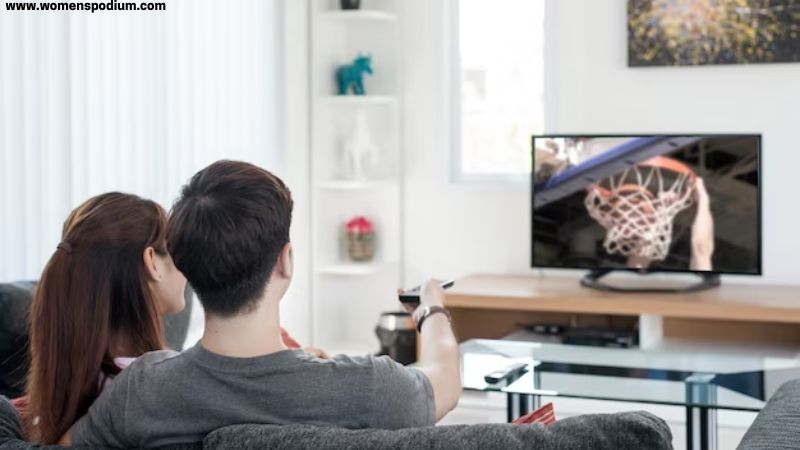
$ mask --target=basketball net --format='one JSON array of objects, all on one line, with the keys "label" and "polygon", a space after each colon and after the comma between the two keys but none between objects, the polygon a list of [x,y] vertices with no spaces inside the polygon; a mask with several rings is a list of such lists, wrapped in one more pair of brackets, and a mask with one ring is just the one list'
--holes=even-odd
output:
[{"label": "basketball net", "polygon": [[654,261],[662,261],[667,257],[671,243],[674,217],[680,212],[693,204],[696,175],[690,168],[674,159],[658,156],[626,169],[619,175],[615,175],[589,187],[585,200],[585,204],[590,216],[606,229],[604,247],[609,254],[631,255],[644,257]]}]

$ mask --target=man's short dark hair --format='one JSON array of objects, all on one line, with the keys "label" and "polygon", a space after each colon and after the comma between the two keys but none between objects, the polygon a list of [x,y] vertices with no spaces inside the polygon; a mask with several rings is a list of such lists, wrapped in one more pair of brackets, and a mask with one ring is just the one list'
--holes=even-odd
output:
[{"label": "man's short dark hair", "polygon": [[182,271],[196,292],[207,313],[228,317],[254,308],[262,294],[274,268],[281,249],[288,243],[293,204],[290,192],[283,182],[270,172],[249,163],[234,161],[218,161],[195,174],[183,188],[171,211],[167,236],[168,248],[178,269]]}]

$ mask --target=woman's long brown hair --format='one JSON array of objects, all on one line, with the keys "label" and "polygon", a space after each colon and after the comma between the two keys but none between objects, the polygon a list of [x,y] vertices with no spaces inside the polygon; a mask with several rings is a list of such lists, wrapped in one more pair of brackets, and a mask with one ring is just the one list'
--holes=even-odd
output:
[{"label": "woman's long brown hair", "polygon": [[28,379],[29,408],[27,416],[29,439],[42,444],[56,444],[75,422],[85,414],[102,389],[101,375],[116,375],[120,370],[113,362],[114,357],[140,355],[146,352],[164,348],[164,334],[155,299],[148,287],[143,258],[144,251],[148,246],[165,255],[166,213],[157,203],[131,195],[119,193],[108,193],[91,198],[73,211],[64,224],[62,240],[46,266],[34,295],[30,319],[31,366]]}]

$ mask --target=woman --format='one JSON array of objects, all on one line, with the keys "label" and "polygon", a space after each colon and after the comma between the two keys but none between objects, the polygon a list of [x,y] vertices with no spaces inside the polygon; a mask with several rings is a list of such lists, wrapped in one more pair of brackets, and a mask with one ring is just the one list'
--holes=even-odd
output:
[{"label": "woman", "polygon": [[[166,213],[157,203],[128,194],[108,193],[90,199],[74,210],[65,222],[61,242],[45,268],[32,303],[30,330],[31,366],[28,378],[28,397],[14,401],[26,418],[29,440],[42,444],[67,443],[61,439],[71,426],[85,413],[107,383],[135,358],[147,352],[165,348],[161,317],[183,310],[186,280],[174,265],[166,249]],[[299,349],[299,344],[282,329],[285,346]],[[320,349],[305,348],[309,352],[323,358],[328,356]]]},{"label": "woman", "polygon": [[76,420],[84,415],[107,383],[127,365],[122,358],[138,356],[146,352],[165,348],[161,316],[182,310],[184,306],[185,277],[175,267],[166,249],[166,212],[156,203],[129,194],[109,193],[91,198],[72,212],[64,224],[61,242],[46,266],[35,294],[31,309],[30,337],[31,365],[28,381],[28,401],[26,414],[29,439],[42,444],[56,444]]}]

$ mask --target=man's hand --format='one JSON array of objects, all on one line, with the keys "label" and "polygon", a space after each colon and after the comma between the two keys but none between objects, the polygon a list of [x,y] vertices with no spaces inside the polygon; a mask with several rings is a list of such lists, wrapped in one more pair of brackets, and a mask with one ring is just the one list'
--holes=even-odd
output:
[{"label": "man's hand", "polygon": [[441,280],[430,279],[423,286],[420,297],[420,306],[443,306],[445,294],[441,286]]},{"label": "man's hand", "polygon": [[[443,306],[444,298],[444,291],[441,287],[441,280],[430,279],[422,286],[420,296],[420,301],[419,305],[404,303],[400,302],[403,307],[408,313],[413,315],[414,311],[419,307],[432,306]],[[398,295],[402,294],[403,289],[397,289]]]},{"label": "man's hand", "polygon": [[314,347],[304,347],[303,351],[321,359],[330,359],[330,355],[325,352],[324,350]]}]

